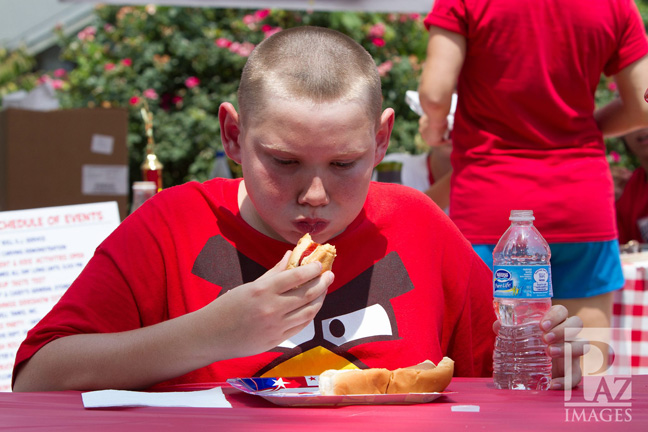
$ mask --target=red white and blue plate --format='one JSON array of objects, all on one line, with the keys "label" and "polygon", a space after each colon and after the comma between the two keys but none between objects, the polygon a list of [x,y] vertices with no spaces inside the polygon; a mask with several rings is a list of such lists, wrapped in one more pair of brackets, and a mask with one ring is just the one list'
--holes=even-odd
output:
[{"label": "red white and blue plate", "polygon": [[277,405],[294,407],[307,406],[328,406],[361,405],[404,404],[418,404],[431,402],[443,396],[455,393],[455,392],[418,393],[396,394],[360,395],[330,395],[324,396],[319,393],[318,376],[305,376],[303,377],[255,378],[234,378],[226,380],[231,386],[243,392],[261,397]]}]

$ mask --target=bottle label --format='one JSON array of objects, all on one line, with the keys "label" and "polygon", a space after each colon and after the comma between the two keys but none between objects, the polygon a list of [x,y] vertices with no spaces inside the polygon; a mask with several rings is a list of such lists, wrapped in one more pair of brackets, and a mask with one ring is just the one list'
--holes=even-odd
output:
[{"label": "bottle label", "polygon": [[494,278],[493,283],[494,297],[499,298],[526,298],[528,299],[549,298],[553,296],[551,277],[551,269],[549,265],[539,265],[537,266],[494,266]]}]

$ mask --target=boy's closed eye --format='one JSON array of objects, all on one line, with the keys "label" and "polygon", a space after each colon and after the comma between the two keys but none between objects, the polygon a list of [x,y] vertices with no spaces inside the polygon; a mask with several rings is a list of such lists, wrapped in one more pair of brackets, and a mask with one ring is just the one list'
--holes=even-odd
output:
[{"label": "boy's closed eye", "polygon": [[[337,162],[331,162],[331,165],[336,168],[343,169],[350,169],[356,165],[356,161],[352,161],[346,162],[339,161]],[[284,159],[273,157],[275,163],[282,166],[288,166],[297,165],[300,163],[296,160],[292,159]]]},{"label": "boy's closed eye", "polygon": [[355,166],[356,162],[355,161],[352,161],[348,162],[333,162],[330,164],[337,168],[344,169],[349,169]]},{"label": "boy's closed eye", "polygon": [[275,156],[274,161],[279,165],[285,166],[296,165],[298,162],[296,160],[292,159],[284,159],[276,158]]}]

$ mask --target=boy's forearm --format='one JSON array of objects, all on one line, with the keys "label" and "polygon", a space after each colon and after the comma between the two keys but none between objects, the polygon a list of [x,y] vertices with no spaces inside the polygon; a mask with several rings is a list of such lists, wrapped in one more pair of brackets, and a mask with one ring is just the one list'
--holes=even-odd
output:
[{"label": "boy's forearm", "polygon": [[126,332],[102,334],[78,334],[57,339],[42,347],[18,372],[14,386],[14,391],[34,391],[116,389],[135,389],[146,388],[158,383],[184,374],[215,361],[214,354],[209,352],[208,344],[201,341],[201,327],[197,325],[197,315],[189,314],[184,316],[152,326]]}]

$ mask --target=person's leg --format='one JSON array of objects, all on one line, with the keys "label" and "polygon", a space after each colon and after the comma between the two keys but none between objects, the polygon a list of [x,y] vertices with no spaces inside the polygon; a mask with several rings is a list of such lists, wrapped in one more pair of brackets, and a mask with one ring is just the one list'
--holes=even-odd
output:
[{"label": "person's leg", "polygon": [[[557,299],[553,300],[553,304],[560,304],[566,307],[570,316],[574,315],[578,316],[582,319],[584,328],[597,328],[597,339],[604,342],[589,341],[593,347],[585,356],[581,364],[584,375],[595,375],[606,371],[609,364],[609,352],[610,348],[609,344],[611,336],[609,328],[611,323],[613,296],[612,292],[586,298],[572,299]],[[590,365],[592,370],[588,367],[585,365]]]},{"label": "person's leg", "polygon": [[553,299],[552,304],[560,304],[566,307],[570,316],[575,315],[581,318],[585,327],[609,327],[611,323],[613,296],[613,292],[609,292],[591,297],[572,299]]},{"label": "person's leg", "polygon": [[582,319],[585,327],[607,327],[611,325],[613,291],[623,287],[624,281],[617,241],[603,242],[564,243],[549,244],[552,252],[551,263],[554,294],[553,304],[563,304],[568,310],[570,315],[577,315]]},{"label": "person's leg", "polygon": [[[553,304],[560,304],[566,307],[570,316],[574,315],[582,318],[584,329],[598,329],[596,339],[602,341],[609,341],[613,301],[613,291],[623,287],[624,282],[617,241],[610,242],[572,243],[552,244],[552,276],[554,283],[554,295]],[[585,364],[590,365],[594,369],[583,372],[593,374],[607,370],[609,355],[609,346],[605,343],[592,342],[593,348],[588,352]]]}]

